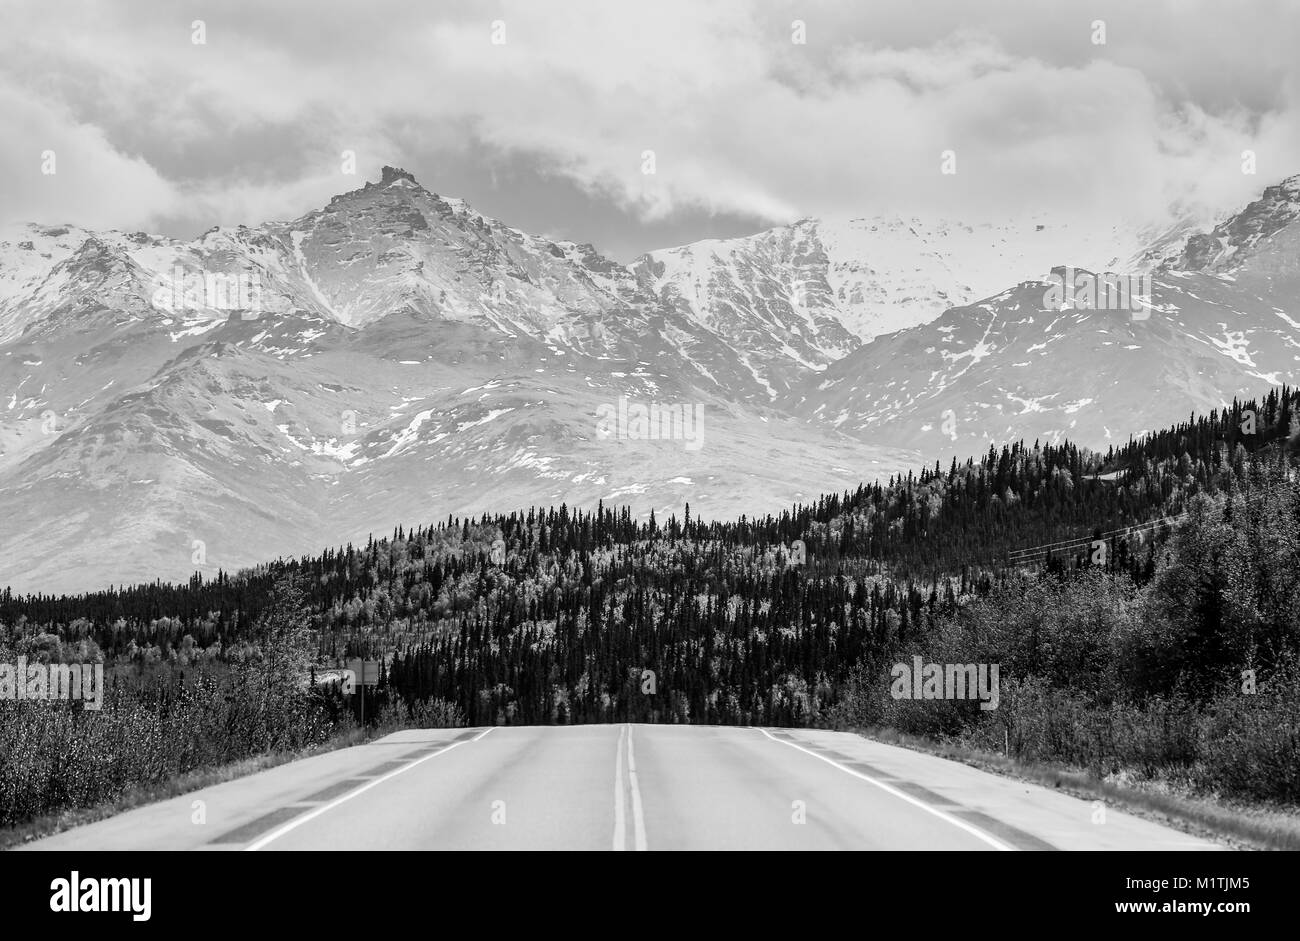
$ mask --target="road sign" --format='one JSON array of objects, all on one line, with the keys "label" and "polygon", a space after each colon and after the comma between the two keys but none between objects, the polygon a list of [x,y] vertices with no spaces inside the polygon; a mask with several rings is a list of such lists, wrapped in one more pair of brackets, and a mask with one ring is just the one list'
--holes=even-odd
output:
[{"label": "road sign", "polygon": [[371,660],[349,659],[346,663],[346,668],[355,674],[356,682],[365,686],[376,686],[379,681],[379,661]]}]

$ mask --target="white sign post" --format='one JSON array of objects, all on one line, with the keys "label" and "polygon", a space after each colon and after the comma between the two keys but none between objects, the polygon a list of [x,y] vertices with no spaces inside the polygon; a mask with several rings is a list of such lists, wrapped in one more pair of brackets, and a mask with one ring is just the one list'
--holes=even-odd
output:
[{"label": "white sign post", "polygon": [[350,676],[354,686],[359,687],[361,699],[360,710],[363,735],[365,731],[364,716],[364,691],[366,686],[376,686],[379,681],[379,661],[375,660],[349,659],[346,663],[346,671]]}]

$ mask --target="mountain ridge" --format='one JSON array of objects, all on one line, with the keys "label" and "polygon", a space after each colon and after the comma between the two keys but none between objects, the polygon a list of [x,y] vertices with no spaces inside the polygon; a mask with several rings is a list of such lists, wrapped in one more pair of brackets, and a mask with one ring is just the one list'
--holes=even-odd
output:
[{"label": "mountain ridge", "polygon": [[[715,278],[720,243],[624,267],[584,244],[532,236],[422,187],[409,171],[387,166],[381,176],[292,221],[210,230],[191,242],[65,226],[26,226],[17,241],[0,241],[0,512],[7,520],[0,583],[70,587],[238,565],[387,527],[418,504],[436,516],[547,502],[593,506],[600,500],[637,502],[639,517],[691,507],[698,516],[720,518],[878,479],[954,450],[975,453],[998,439],[1120,436],[1160,425],[1165,412],[1220,404],[1257,381],[1282,381],[1296,345],[1294,220],[1255,220],[1233,275],[1158,269],[1157,315],[1144,325],[1107,311],[1055,311],[1059,335],[1041,336],[1043,282],[1031,280],[939,313],[935,319],[863,341],[835,313],[846,283],[874,264],[869,257],[836,270],[833,230],[814,220],[752,236],[722,279]],[[704,447],[689,451],[679,439],[605,440],[597,435],[597,413],[621,399],[703,409]],[[1115,346],[1115,330],[1137,340],[1139,330],[1163,376],[1154,406]],[[965,409],[992,390],[1039,407]],[[1102,395],[1080,390],[1058,402],[1063,385],[1119,384]],[[1142,256],[1168,258],[1172,236],[1165,232]],[[951,409],[957,436],[939,434]],[[1195,376],[1186,363],[1214,364]]]}]

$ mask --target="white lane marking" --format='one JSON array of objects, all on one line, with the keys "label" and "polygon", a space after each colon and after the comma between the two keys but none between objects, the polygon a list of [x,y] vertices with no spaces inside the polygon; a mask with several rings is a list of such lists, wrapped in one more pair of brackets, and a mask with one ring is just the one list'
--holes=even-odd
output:
[{"label": "white lane marking", "polygon": [[1000,851],[1012,851],[1012,847],[1003,843],[981,830],[967,823],[933,807],[872,777],[840,764],[832,759],[817,754],[797,744],[774,737],[763,728],[757,729],[770,739],[779,743],[787,745],[829,764],[846,773],[866,781],[899,798],[967,832]]},{"label": "white lane marking", "polygon": [[613,851],[624,851],[626,842],[625,829],[625,817],[622,762],[623,758],[623,742],[626,731],[626,726],[621,726],[616,751],[616,763],[614,784],[615,814],[615,824],[613,838]]},{"label": "white lane marking", "polygon": [[635,848],[638,852],[647,850],[645,830],[641,799],[635,765],[632,736],[632,728],[630,723],[627,727],[628,765],[629,778],[631,792],[635,839]]},{"label": "white lane marking", "polygon": [[245,847],[245,851],[256,851],[307,822],[348,801],[366,791],[433,758],[443,755],[458,746],[478,741],[492,731],[494,727],[489,727],[472,739],[457,742],[386,774],[362,786],[323,806],[294,819],[261,839]]}]

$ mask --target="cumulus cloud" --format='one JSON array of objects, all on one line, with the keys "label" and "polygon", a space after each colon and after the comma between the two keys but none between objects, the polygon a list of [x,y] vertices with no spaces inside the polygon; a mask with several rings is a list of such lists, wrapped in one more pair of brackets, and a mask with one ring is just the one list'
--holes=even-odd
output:
[{"label": "cumulus cloud", "polygon": [[4,181],[0,199],[6,221],[41,220],[81,224],[93,227],[132,227],[144,224],[175,204],[176,189],[141,157],[120,152],[100,128],[77,121],[60,104],[22,95],[0,86],[0,126],[5,129],[6,144],[0,147],[0,180]]},{"label": "cumulus cloud", "polygon": [[[474,4],[227,3],[206,11],[206,45],[191,43],[192,12],[155,0],[117,6],[11,3],[10,17],[26,27],[0,43],[0,117],[10,131],[0,157],[0,212],[5,218],[117,226],[227,224],[295,215],[360,182],[341,173],[340,152],[354,149],[363,175],[388,162],[435,168],[448,158],[521,161],[643,221],[700,211],[777,222],[809,215],[882,212],[936,213],[974,221],[1016,211],[1082,217],[1158,217],[1173,201],[1223,208],[1237,205],[1274,180],[1300,171],[1300,78],[1287,38],[1300,34],[1300,9],[1281,3],[1214,3],[1091,4],[1086,16],[1075,3],[896,3],[621,2],[508,0],[491,11]],[[61,150],[57,181],[39,176],[39,152]],[[1243,150],[1258,154],[1259,177],[1240,173]],[[957,175],[941,175],[941,153],[956,152]],[[808,44],[791,42],[795,19],[803,20]],[[1106,21],[1107,44],[1093,44],[1097,18]]]}]

